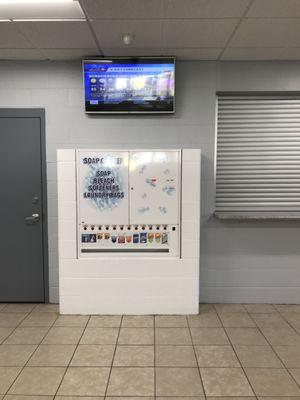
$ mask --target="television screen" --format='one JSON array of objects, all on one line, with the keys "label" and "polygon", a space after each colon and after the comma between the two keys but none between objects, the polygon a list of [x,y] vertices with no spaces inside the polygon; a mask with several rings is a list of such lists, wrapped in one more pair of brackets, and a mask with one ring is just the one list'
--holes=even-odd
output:
[{"label": "television screen", "polygon": [[121,58],[115,59],[83,60],[83,74],[85,102],[85,111],[88,113],[173,113],[175,110],[174,94],[175,86],[175,62],[174,58]]}]

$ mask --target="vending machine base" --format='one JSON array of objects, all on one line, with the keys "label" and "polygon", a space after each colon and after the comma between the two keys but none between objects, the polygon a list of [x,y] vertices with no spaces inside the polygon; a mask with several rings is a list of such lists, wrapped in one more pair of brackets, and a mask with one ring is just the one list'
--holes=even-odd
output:
[{"label": "vending machine base", "polygon": [[65,314],[197,314],[199,305],[199,258],[200,236],[200,177],[201,151],[197,149],[169,150],[88,150],[62,149],[57,151],[58,187],[59,262],[60,313]]}]

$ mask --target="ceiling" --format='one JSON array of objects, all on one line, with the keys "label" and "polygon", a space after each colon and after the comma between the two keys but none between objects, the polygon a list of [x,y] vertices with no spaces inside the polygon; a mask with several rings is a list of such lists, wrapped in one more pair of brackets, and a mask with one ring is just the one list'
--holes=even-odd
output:
[{"label": "ceiling", "polygon": [[[60,60],[79,59],[85,56],[175,55],[178,59],[195,60],[300,60],[300,0],[80,0],[58,3],[52,0],[47,0],[43,3],[22,4],[15,2],[4,2],[0,1],[0,59],[43,60]],[[129,45],[125,45],[122,40],[123,34],[129,34],[134,38]]]}]

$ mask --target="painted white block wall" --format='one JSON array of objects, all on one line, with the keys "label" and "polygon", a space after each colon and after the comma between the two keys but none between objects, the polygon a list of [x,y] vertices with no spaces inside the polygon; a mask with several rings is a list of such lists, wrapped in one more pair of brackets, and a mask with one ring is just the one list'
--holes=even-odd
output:
[{"label": "painted white block wall", "polygon": [[214,207],[214,150],[215,128],[215,101],[216,91],[287,91],[300,90],[300,62],[177,62],[176,114],[172,116],[85,116],[82,110],[81,62],[0,62],[0,107],[46,107],[46,126],[49,222],[50,273],[50,295],[53,302],[58,300],[57,188],[56,175],[56,148],[122,148],[202,148],[201,253],[200,300],[218,302],[291,302],[300,303],[300,247],[298,243],[300,222],[244,222],[217,221],[212,215]]}]

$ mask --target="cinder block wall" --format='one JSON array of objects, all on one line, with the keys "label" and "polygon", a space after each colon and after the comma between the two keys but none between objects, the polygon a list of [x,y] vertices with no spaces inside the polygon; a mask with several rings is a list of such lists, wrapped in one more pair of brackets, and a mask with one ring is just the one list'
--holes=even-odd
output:
[{"label": "cinder block wall", "polygon": [[47,170],[48,184],[50,271],[50,295],[52,303],[58,300],[57,211],[56,148],[91,148],[95,147],[108,148],[126,147],[131,148],[202,148],[202,199],[200,300],[208,302],[300,302],[300,248],[299,244],[300,222],[240,222],[218,221],[213,217],[214,201],[214,160],[216,91],[300,91],[300,62],[177,62],[176,115],[169,116],[86,116],[83,111],[81,69],[81,62],[12,62],[0,62],[0,107],[45,107],[46,113]]}]

